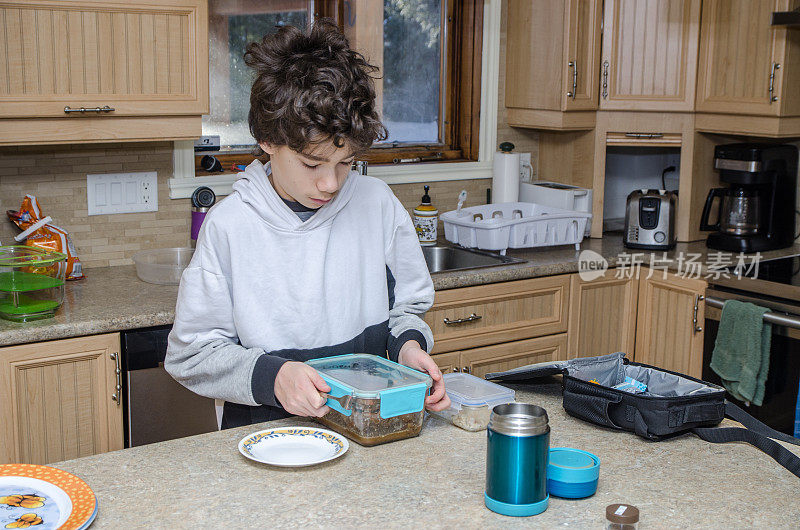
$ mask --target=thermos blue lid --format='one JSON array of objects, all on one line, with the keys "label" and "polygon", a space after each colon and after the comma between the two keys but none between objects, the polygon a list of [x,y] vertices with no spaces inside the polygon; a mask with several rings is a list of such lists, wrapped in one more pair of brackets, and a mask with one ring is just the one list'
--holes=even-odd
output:
[{"label": "thermos blue lid", "polygon": [[550,448],[547,472],[547,489],[549,494],[564,498],[583,498],[593,495],[596,491],[599,475],[600,460],[596,455],[582,450],[571,448]]}]

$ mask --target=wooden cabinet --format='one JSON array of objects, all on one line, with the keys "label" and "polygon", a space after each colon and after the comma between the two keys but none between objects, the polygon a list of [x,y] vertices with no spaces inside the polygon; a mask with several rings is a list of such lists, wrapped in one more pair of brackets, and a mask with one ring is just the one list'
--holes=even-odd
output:
[{"label": "wooden cabinet", "polygon": [[639,296],[634,360],[700,378],[702,373],[703,347],[704,304],[703,298],[707,284],[704,280],[684,277],[643,267],[639,281]]},{"label": "wooden cabinet", "polygon": [[700,20],[700,0],[605,0],[601,65],[601,109],[663,111],[692,111],[694,107]]},{"label": "wooden cabinet", "polygon": [[4,418],[0,426],[0,463],[32,463],[41,464],[86,456],[123,448],[123,418],[116,370],[119,366],[120,344],[117,333],[0,348],[0,417]]},{"label": "wooden cabinet", "polygon": [[[800,92],[797,87],[800,82],[800,40],[795,29],[770,25],[772,11],[800,10],[800,0],[704,0],[703,7],[697,97],[697,128],[702,131],[775,137],[800,136]],[[740,119],[740,115],[751,115],[749,119]]]},{"label": "wooden cabinet", "polygon": [[460,350],[540,336],[561,333],[567,331],[570,278],[568,274],[440,291],[436,292],[434,305],[425,316],[425,320],[431,328],[434,336],[434,354]]},{"label": "wooden cabinet", "polygon": [[600,39],[600,0],[510,0],[508,4],[505,88],[506,119],[510,125],[535,128],[565,130],[590,129],[594,126],[594,111],[598,103],[598,59]]},{"label": "wooden cabinet", "polygon": [[126,2],[85,0],[75,1],[41,0],[36,2],[14,0],[0,4],[0,46],[0,85],[0,145],[9,144],[197,138],[201,132],[201,115],[208,112],[208,49],[207,4],[206,0],[165,0],[156,3],[136,0]]},{"label": "wooden cabinet", "polygon": [[638,292],[638,280],[624,276],[617,278],[614,270],[607,270],[602,277],[590,280],[582,280],[578,274],[572,275],[568,353],[570,358],[602,355],[620,351],[627,353],[629,357],[633,357],[636,331]]}]

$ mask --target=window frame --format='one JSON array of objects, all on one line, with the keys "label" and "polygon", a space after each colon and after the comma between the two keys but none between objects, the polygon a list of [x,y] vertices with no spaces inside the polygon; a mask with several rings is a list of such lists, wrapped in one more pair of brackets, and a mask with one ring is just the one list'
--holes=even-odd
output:
[{"label": "window frame", "polygon": [[[441,114],[443,142],[435,144],[385,144],[374,146],[358,158],[372,165],[400,166],[405,164],[396,162],[467,162],[479,160],[481,81],[484,0],[443,0],[445,26],[443,33],[445,38],[442,52],[443,76],[445,99]],[[248,164],[257,158],[263,161],[269,160],[267,155],[256,157],[251,150],[239,151],[202,151],[194,154],[194,167],[196,175],[210,175],[199,166],[203,156],[211,154],[220,161],[225,172],[229,172],[234,165]],[[344,29],[345,0],[308,0],[309,12],[314,13],[312,18],[329,17],[335,20],[340,28]]]}]

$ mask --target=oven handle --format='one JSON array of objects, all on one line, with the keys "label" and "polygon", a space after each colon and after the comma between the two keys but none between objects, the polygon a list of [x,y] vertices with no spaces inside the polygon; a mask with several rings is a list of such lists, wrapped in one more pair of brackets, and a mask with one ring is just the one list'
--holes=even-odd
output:
[{"label": "oven handle", "polygon": [[[795,317],[771,311],[767,311],[763,316],[763,320],[770,323],[796,329],[800,329],[800,318]],[[705,301],[707,305],[717,308],[722,309],[725,301],[717,298],[706,296]]]}]

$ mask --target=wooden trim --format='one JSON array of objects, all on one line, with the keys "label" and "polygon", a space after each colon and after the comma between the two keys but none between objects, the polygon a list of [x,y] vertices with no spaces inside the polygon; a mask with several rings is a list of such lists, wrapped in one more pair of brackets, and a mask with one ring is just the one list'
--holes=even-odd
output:
[{"label": "wooden trim", "polygon": [[657,138],[633,137],[629,137],[625,132],[608,132],[606,138],[606,142],[608,146],[623,146],[646,147],[681,147],[681,134],[675,133],[658,133],[663,135]]},{"label": "wooden trim", "polygon": [[139,117],[84,117],[73,120],[68,118],[0,119],[0,145],[36,145],[74,143],[100,143],[127,141],[193,140],[200,137],[202,130],[201,116],[143,116]]},{"label": "wooden trim", "polygon": [[468,0],[459,3],[460,10],[456,13],[456,24],[453,33],[456,37],[456,42],[460,43],[457,77],[451,95],[458,98],[458,107],[453,120],[455,130],[453,137],[463,154],[463,160],[479,160],[479,143],[481,100],[481,78],[483,27],[483,0]]},{"label": "wooden trim", "polygon": [[800,117],[751,116],[739,115],[703,113],[696,113],[695,118],[695,126],[698,131],[711,133],[744,135],[777,138],[793,138],[800,137]]},{"label": "wooden trim", "polygon": [[595,110],[587,111],[576,111],[564,112],[556,110],[542,110],[519,108],[510,108],[506,107],[506,121],[510,126],[559,131],[584,130],[589,130],[595,127],[596,121],[596,114]]}]

